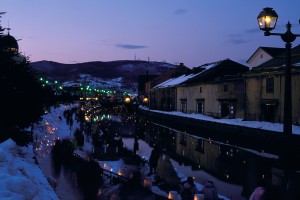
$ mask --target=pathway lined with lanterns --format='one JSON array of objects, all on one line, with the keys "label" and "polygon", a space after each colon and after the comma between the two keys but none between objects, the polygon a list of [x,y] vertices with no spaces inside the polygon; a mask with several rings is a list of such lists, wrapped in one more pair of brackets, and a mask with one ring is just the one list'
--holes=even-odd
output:
[{"label": "pathway lined with lanterns", "polygon": [[[76,128],[79,128],[79,124],[75,122],[71,128],[66,124],[66,120],[62,117],[63,115],[63,111],[72,107],[73,106],[62,106],[57,109],[51,109],[51,111],[45,115],[43,120],[40,124],[35,126],[34,130],[35,144],[35,151],[38,163],[42,170],[45,175],[49,178],[55,181],[55,190],[60,199],[69,200],[80,199],[84,198],[78,189],[75,177],[67,173],[62,169],[61,173],[59,177],[53,177],[53,173],[51,155],[51,150],[54,145],[56,140],[61,139],[73,139],[73,133]],[[99,161],[99,165],[104,171],[104,175],[106,175],[106,179],[103,187],[99,192],[109,190],[114,185],[114,181],[121,182],[127,182],[134,171],[137,170],[136,166],[128,165],[124,164],[121,160],[117,161]],[[84,144],[83,151],[75,150],[75,153],[79,155],[80,157],[88,159],[90,154],[93,150],[93,145],[86,139]]]}]

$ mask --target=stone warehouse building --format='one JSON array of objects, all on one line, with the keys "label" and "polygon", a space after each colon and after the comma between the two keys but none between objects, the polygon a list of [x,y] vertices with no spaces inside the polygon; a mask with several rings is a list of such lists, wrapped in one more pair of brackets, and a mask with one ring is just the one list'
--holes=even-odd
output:
[{"label": "stone warehouse building", "polygon": [[[284,113],[285,73],[286,53],[284,52],[278,56],[254,68],[245,74],[246,101],[245,114],[246,112],[245,120],[250,120],[276,122],[282,123],[283,121]],[[300,124],[300,92],[299,88],[300,82],[300,45],[299,45],[292,49],[292,73],[291,77],[292,83],[292,122],[296,124]]]}]

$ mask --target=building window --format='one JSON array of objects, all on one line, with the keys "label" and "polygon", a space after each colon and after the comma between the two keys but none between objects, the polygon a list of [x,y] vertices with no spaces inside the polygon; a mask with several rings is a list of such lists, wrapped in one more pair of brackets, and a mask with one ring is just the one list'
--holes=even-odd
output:
[{"label": "building window", "polygon": [[187,135],[183,133],[180,135],[180,144],[186,146],[187,144]]},{"label": "building window", "polygon": [[204,112],[204,100],[196,100],[196,112],[200,114],[203,114]]},{"label": "building window", "polygon": [[260,56],[261,60],[263,58],[263,54],[261,54]]},{"label": "building window", "polygon": [[198,139],[197,145],[195,150],[199,152],[204,153],[204,140],[202,139]]},{"label": "building window", "polygon": [[274,77],[270,77],[272,78],[266,78],[266,93],[274,93]]},{"label": "building window", "polygon": [[228,84],[224,84],[224,92],[228,92]]},{"label": "building window", "polygon": [[202,87],[200,87],[199,92],[202,93]]},{"label": "building window", "polygon": [[187,111],[187,100],[186,99],[182,99],[181,101],[180,108],[181,112],[186,113]]}]

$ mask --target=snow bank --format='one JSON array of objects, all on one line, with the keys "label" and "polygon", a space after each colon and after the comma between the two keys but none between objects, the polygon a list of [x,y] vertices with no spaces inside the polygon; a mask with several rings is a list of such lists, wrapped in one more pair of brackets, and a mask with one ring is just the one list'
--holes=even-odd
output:
[{"label": "snow bank", "polygon": [[56,194],[47,181],[38,165],[35,163],[32,145],[25,147],[21,147],[17,146],[15,142],[10,139],[0,144],[0,195],[1,199],[5,199],[24,200],[29,199],[36,200],[43,199],[54,200],[58,199]]},{"label": "snow bank", "polygon": [[[245,120],[239,118],[229,119],[218,119],[208,116],[202,114],[194,113],[189,114],[176,111],[170,111],[150,110],[153,112],[179,116],[183,117],[196,119],[213,122],[227,124],[252,128],[273,131],[277,132],[282,133],[283,129],[283,124],[279,123],[275,123],[262,121],[243,121]],[[293,134],[295,134],[300,135],[300,126],[292,125],[292,130]],[[149,108],[142,106],[138,107],[145,110],[149,110]]]}]

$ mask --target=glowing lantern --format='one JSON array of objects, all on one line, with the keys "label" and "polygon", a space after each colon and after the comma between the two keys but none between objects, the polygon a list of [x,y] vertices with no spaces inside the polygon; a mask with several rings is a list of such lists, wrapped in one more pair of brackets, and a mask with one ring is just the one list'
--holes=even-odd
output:
[{"label": "glowing lantern", "polygon": [[152,186],[152,179],[147,177],[145,178],[144,179],[143,184],[145,188],[151,188]]},{"label": "glowing lantern", "polygon": [[122,176],[122,172],[120,168],[118,171],[118,175],[121,176]]},{"label": "glowing lantern", "polygon": [[130,101],[131,101],[129,97],[126,97],[125,99],[125,103],[130,103]]},{"label": "glowing lantern", "polygon": [[149,100],[146,96],[143,100],[143,103],[148,103],[149,101]]},{"label": "glowing lantern", "polygon": [[194,196],[194,200],[204,200],[204,194],[195,194]]},{"label": "glowing lantern", "polygon": [[177,191],[169,191],[168,195],[168,199],[177,200],[179,200],[179,196]]}]

